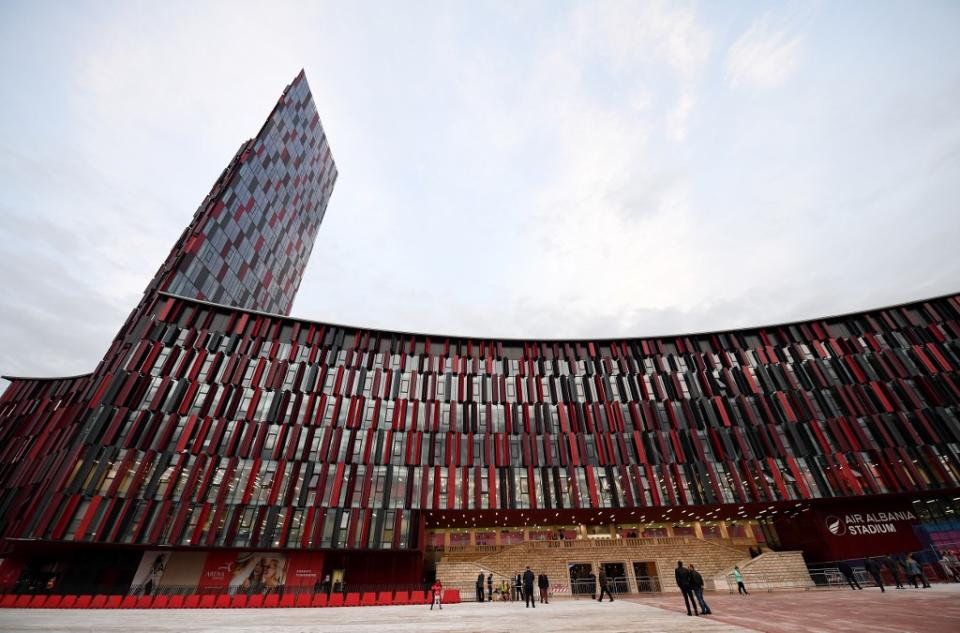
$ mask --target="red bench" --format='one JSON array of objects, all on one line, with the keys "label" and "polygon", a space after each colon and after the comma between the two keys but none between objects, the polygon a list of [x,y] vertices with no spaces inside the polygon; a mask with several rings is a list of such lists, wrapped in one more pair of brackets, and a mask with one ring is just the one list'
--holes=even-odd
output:
[{"label": "red bench", "polygon": [[457,604],[461,602],[460,597],[460,593],[459,589],[444,589],[442,597],[442,602],[445,604]]},{"label": "red bench", "polygon": [[44,595],[36,595],[31,598],[27,608],[41,608],[45,606],[48,596]]},{"label": "red bench", "polygon": [[149,607],[156,609],[161,608],[171,608],[170,602],[171,602],[170,596],[164,595],[160,595],[154,597]]},{"label": "red bench", "polygon": [[296,595],[295,606],[299,608],[310,607],[313,600],[313,596],[308,593],[302,593]]},{"label": "red bench", "polygon": [[424,591],[414,591],[411,595],[411,604],[428,604],[430,601],[430,597],[428,597],[428,592]]},{"label": "red bench", "polygon": [[75,608],[78,598],[76,595],[65,595],[60,602],[58,608]]}]

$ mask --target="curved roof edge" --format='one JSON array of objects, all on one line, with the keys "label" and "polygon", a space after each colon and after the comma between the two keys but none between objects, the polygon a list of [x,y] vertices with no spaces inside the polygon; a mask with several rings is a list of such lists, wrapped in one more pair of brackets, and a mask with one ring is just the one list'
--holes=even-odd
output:
[{"label": "curved roof edge", "polygon": [[568,337],[554,338],[482,336],[416,332],[387,329],[358,325],[335,323],[272,313],[216,303],[162,291],[158,291],[158,295],[197,304],[283,320],[318,325],[372,331],[409,336],[440,338],[526,342],[535,341],[539,342],[610,341],[619,341],[631,339],[668,339],[688,337],[700,337],[790,326],[834,319],[847,318],[874,312],[896,309],[952,297],[960,295],[960,291],[852,312],[770,324],[693,332],[646,335],[642,336],[628,335],[609,337]]},{"label": "curved roof edge", "polygon": [[6,375],[0,375],[0,379],[4,379],[10,381],[26,381],[30,380],[35,381],[43,381],[66,380],[77,379],[91,376],[93,372],[88,372],[82,374],[67,376],[39,377],[12,376]]}]

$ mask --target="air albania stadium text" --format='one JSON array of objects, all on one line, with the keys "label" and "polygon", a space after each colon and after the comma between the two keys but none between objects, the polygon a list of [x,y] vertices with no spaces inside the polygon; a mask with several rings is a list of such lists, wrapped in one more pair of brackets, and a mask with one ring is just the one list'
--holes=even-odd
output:
[{"label": "air albania stadium text", "polygon": [[849,535],[865,535],[874,534],[895,533],[897,529],[893,522],[898,521],[915,521],[916,517],[912,512],[904,511],[900,512],[886,512],[845,515],[845,522]]}]

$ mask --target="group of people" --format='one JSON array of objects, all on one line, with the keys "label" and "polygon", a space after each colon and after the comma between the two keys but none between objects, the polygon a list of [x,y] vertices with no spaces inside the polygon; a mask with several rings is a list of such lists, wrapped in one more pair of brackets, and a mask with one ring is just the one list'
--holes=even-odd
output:
[{"label": "group of people", "polygon": [[[904,589],[904,585],[901,579],[901,575],[916,588],[930,588],[930,584],[924,574],[921,565],[911,553],[904,558],[898,558],[894,556],[878,557],[872,557],[864,559],[864,569],[873,578],[875,585],[879,587],[882,592],[886,592],[880,572],[883,568],[887,569],[891,576],[897,589]],[[960,582],[960,562],[954,552],[943,551],[939,562],[946,573],[950,577],[956,582]],[[847,561],[841,561],[838,565],[838,570],[853,590],[862,590],[863,588],[856,578],[854,570]]]},{"label": "group of people", "polygon": [[[503,578],[495,587],[492,572],[486,575],[481,571],[476,580],[475,586],[477,602],[493,602],[495,594],[502,601],[516,601],[525,600],[527,609],[532,606],[535,608],[537,600],[534,594],[534,586],[539,590],[539,603],[544,604],[549,604],[549,580],[546,574],[542,573],[535,576],[529,565],[523,573],[517,572],[512,584]],[[484,586],[486,586],[486,596],[484,592]]]},{"label": "group of people", "polygon": [[[704,581],[702,576],[695,568],[693,564],[685,567],[682,561],[678,561],[675,571],[675,580],[682,593],[688,616],[709,615],[713,613],[703,598]],[[738,579],[739,586],[743,588],[742,575]],[[735,577],[739,572],[739,568],[735,566]],[[747,592],[744,587],[743,592]]]}]

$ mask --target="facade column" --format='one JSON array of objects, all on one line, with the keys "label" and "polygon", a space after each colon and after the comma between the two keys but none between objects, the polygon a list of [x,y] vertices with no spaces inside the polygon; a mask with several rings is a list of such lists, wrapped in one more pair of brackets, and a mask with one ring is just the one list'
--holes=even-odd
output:
[{"label": "facade column", "polygon": [[476,546],[476,528],[473,528],[469,530],[469,545],[474,546]]},{"label": "facade column", "polygon": [[702,526],[700,521],[695,521],[693,524],[695,537],[699,539],[704,539],[703,533]]},{"label": "facade column", "polygon": [[672,524],[668,524],[665,526],[667,537],[673,537],[674,533]]},{"label": "facade column", "polygon": [[444,550],[447,551],[449,550],[451,542],[451,533],[449,529],[445,529],[443,533]]},{"label": "facade column", "polygon": [[729,533],[727,527],[727,521],[721,521],[719,524],[719,531],[721,538],[725,539],[729,539]]}]

